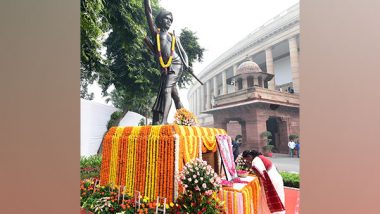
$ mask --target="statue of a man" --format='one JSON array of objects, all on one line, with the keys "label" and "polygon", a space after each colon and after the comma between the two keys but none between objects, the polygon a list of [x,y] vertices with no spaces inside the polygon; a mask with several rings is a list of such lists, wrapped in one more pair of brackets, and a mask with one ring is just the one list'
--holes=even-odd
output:
[{"label": "statue of a man", "polygon": [[157,60],[159,61],[161,74],[160,85],[156,100],[152,109],[153,113],[153,125],[160,124],[160,114],[162,118],[161,124],[167,124],[168,115],[170,110],[173,98],[176,109],[183,108],[178,92],[176,84],[185,68],[188,68],[188,57],[179,40],[173,33],[169,33],[168,31],[172,23],[173,19],[172,13],[163,9],[159,13],[155,19],[155,24],[153,21],[151,5],[150,0],[144,0],[145,11],[151,35],[151,41],[149,38],[148,40],[154,50]]}]

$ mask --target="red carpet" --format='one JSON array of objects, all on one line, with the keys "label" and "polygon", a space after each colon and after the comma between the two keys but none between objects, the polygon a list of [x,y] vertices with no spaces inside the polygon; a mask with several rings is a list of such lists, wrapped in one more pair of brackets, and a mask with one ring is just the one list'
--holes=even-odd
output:
[{"label": "red carpet", "polygon": [[289,214],[299,214],[299,190],[297,189],[285,188],[285,201],[286,213]]}]

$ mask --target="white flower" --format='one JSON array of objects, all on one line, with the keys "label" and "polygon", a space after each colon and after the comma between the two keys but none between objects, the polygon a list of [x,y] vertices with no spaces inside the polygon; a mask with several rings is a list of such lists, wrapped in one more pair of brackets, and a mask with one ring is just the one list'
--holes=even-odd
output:
[{"label": "white flower", "polygon": [[207,187],[208,186],[204,183],[203,182],[202,186],[205,190]]},{"label": "white flower", "polygon": [[198,180],[195,180],[194,183],[197,184],[198,182]]},{"label": "white flower", "polygon": [[209,196],[210,194],[211,196],[213,192],[212,191],[212,190],[208,190],[204,193]]},{"label": "white flower", "polygon": [[217,184],[218,183],[222,182],[221,181],[221,180],[218,176],[216,179]]},{"label": "white flower", "polygon": [[188,180],[190,183],[192,179],[190,178],[188,178]]},{"label": "white flower", "polygon": [[198,177],[194,174],[193,177],[194,178]]}]

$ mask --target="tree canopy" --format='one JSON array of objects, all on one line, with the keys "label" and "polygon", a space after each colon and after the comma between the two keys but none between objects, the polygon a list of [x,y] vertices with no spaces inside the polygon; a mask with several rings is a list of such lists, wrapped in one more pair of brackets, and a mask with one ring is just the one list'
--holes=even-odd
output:
[{"label": "tree canopy", "polygon": [[[131,110],[146,116],[150,116],[150,110],[153,104],[159,85],[160,72],[158,68],[158,64],[144,43],[144,38],[148,29],[142,0],[81,0],[81,97],[87,99],[91,99],[92,95],[87,92],[87,86],[97,80],[102,90],[103,96],[110,95],[110,100],[115,106],[126,111]],[[180,34],[180,39],[185,50],[188,54],[190,66],[196,60],[201,61],[203,56],[204,49],[200,47],[195,33],[185,27]],[[186,71],[180,79],[179,86],[184,87],[191,83],[191,77]],[[157,14],[159,6],[157,0],[152,0],[153,13]],[[107,91],[112,85],[116,88],[108,95]],[[101,50],[106,49],[106,54],[102,57]],[[103,42],[102,40],[103,35],[109,35]]]}]

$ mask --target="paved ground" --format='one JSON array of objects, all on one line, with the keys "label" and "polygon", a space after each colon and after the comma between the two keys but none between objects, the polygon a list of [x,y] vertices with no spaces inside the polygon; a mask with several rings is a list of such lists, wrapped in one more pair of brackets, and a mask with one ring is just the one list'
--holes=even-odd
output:
[{"label": "paved ground", "polygon": [[285,171],[290,172],[299,173],[299,165],[300,159],[298,158],[292,158],[285,154],[273,154],[273,157],[269,159],[275,164],[275,165],[279,171]]}]

